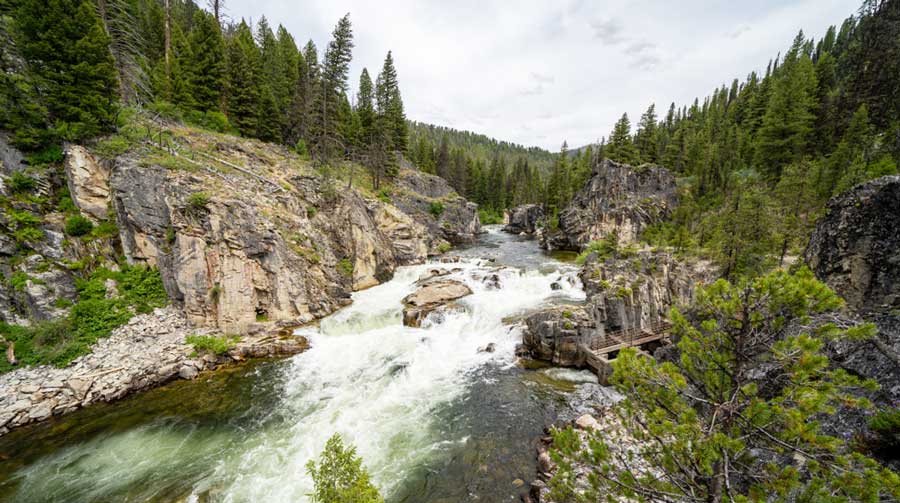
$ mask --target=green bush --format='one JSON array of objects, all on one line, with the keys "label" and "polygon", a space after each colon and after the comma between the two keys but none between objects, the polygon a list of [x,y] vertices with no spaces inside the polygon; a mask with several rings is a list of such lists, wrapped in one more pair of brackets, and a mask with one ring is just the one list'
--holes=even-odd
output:
[{"label": "green bush", "polygon": [[349,259],[345,258],[338,261],[337,268],[340,273],[346,277],[352,277],[354,269],[352,262]]},{"label": "green bush", "polygon": [[378,199],[383,202],[389,204],[392,202],[391,195],[390,191],[387,189],[381,189],[378,193]]},{"label": "green bush", "polygon": [[92,235],[99,238],[113,237],[118,235],[118,228],[115,222],[110,220],[106,220],[101,222],[95,227],[94,227]]},{"label": "green bush", "polygon": [[300,156],[305,158],[309,156],[308,148],[304,140],[300,138],[297,142],[294,149]]},{"label": "green bush", "polygon": [[22,271],[15,271],[10,277],[8,281],[9,285],[13,290],[18,291],[24,291],[28,280],[31,279],[28,274]]},{"label": "green bush", "polygon": [[132,144],[127,137],[119,135],[113,135],[98,142],[97,145],[93,148],[93,152],[102,158],[111,159],[120,156],[128,151],[132,148]]},{"label": "green bush", "polygon": [[28,211],[20,211],[12,209],[7,211],[7,216],[16,229],[31,227],[36,227],[42,223],[42,219],[38,216]]},{"label": "green bush", "polygon": [[482,225],[503,224],[503,217],[502,212],[485,209],[482,208],[478,210],[479,219]]},{"label": "green bush", "polygon": [[9,178],[9,185],[10,189],[13,193],[20,194],[30,192],[36,187],[36,180],[20,171],[14,171]]},{"label": "green bush", "polygon": [[441,242],[438,246],[437,250],[441,253],[445,253],[451,250],[452,248],[451,244],[447,242]]},{"label": "green bush", "polygon": [[618,236],[614,233],[612,233],[600,240],[591,241],[582,253],[580,253],[576,259],[576,261],[579,265],[583,265],[589,255],[596,252],[598,256],[598,260],[603,261],[616,255],[618,250]]},{"label": "green bush", "polygon": [[39,229],[31,227],[27,227],[22,229],[16,230],[13,235],[18,243],[34,242],[42,240],[44,236],[43,232]]},{"label": "green bush", "polygon": [[870,418],[868,423],[870,430],[876,434],[878,438],[878,449],[887,452],[892,452],[897,453],[900,449],[900,408],[892,408],[890,409],[883,409]]},{"label": "green bush", "polygon": [[211,353],[217,355],[223,355],[235,347],[240,338],[236,336],[231,336],[223,335],[219,336],[205,335],[193,335],[186,337],[185,342],[191,345],[197,353]]},{"label": "green bush", "polygon": [[430,204],[429,209],[430,213],[437,218],[443,214],[444,210],[444,205],[440,202],[435,201]]},{"label": "green bush", "polygon": [[27,156],[27,160],[29,164],[34,165],[58,163],[64,161],[64,153],[62,148],[59,144],[55,144]]},{"label": "green bush", "polygon": [[187,200],[188,209],[194,212],[203,211],[209,203],[210,199],[209,195],[204,192],[195,192],[190,195]]},{"label": "green bush", "polygon": [[67,217],[65,224],[65,233],[70,236],[77,237],[83,236],[89,234],[93,229],[93,223],[88,219],[79,214],[78,214]]},{"label": "green bush", "polygon": [[[146,313],[155,308],[165,306],[168,301],[161,277],[157,270],[144,267],[135,267],[124,265],[119,272],[100,268],[87,279],[77,281],[78,299],[66,317],[49,322],[37,323],[29,327],[18,327],[0,323],[0,334],[8,341],[15,343],[16,354],[22,365],[34,365],[49,364],[63,367],[79,356],[89,352],[92,344],[101,338],[108,337],[114,329],[124,324],[136,313]],[[118,295],[110,299],[106,298],[106,279],[117,281]],[[0,373],[12,368],[1,358]],[[14,281],[25,284],[21,276]]]},{"label": "green bush", "polygon": [[334,434],[327,442],[318,462],[311,460],[307,465],[307,471],[314,483],[314,492],[311,500],[316,503],[383,503],[384,499],[370,480],[370,476],[353,446],[345,446],[339,434]]}]

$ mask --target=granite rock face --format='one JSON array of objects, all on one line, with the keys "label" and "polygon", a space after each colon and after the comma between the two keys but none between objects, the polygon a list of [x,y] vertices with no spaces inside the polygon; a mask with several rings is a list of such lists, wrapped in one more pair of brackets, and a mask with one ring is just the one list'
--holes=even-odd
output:
[{"label": "granite rock face", "polygon": [[[170,298],[182,304],[189,320],[198,325],[215,327],[227,332],[246,333],[260,320],[288,320],[300,324],[326,315],[348,303],[352,290],[369,287],[389,278],[398,263],[391,240],[380,231],[365,201],[354,192],[337,194],[334,200],[325,200],[318,187],[320,180],[306,177],[293,177],[291,190],[275,191],[246,179],[224,180],[225,187],[209,192],[208,180],[151,166],[140,166],[128,159],[120,160],[110,182],[124,252],[129,261],[158,267]],[[206,193],[210,198],[201,206],[190,201],[193,194]]]},{"label": "granite rock face", "polygon": [[819,279],[823,281],[844,298],[851,309],[863,311],[888,311],[900,308],[900,176],[887,176],[858,185],[845,193],[835,197],[828,204],[826,213],[818,222],[804,255],[806,261]]},{"label": "granite rock face", "polygon": [[542,236],[542,243],[545,248],[581,251],[588,243],[616,233],[620,244],[634,243],[638,240],[642,231],[649,225],[666,220],[678,203],[674,175],[667,169],[656,166],[633,167],[606,159],[594,165],[589,181],[574,197],[570,204],[560,213],[558,230]]},{"label": "granite rock face", "polygon": [[583,266],[580,275],[588,300],[589,310],[598,327],[611,331],[634,328],[648,328],[667,319],[671,307],[690,305],[697,288],[713,282],[718,276],[718,269],[708,261],[696,259],[679,260],[669,251],[639,251],[632,257],[618,257],[600,261],[595,253],[588,257]]},{"label": "granite rock face", "polygon": [[556,365],[565,366],[579,366],[583,364],[577,346],[594,332],[595,326],[593,320],[583,308],[574,306],[564,306],[545,309],[529,316],[525,320],[527,329],[523,332],[523,345],[529,356],[534,359],[548,361]]},{"label": "granite rock face", "polygon": [[396,193],[392,195],[392,202],[401,210],[426,227],[433,236],[454,244],[467,243],[471,242],[482,232],[480,220],[477,212],[478,206],[462,197],[442,178],[412,169],[401,169],[396,182]]},{"label": "granite rock face", "polygon": [[537,230],[539,224],[544,217],[544,211],[543,206],[536,204],[525,204],[504,212],[504,224],[503,231],[516,234],[526,233],[527,234],[534,234]]},{"label": "granite rock face", "polygon": [[73,202],[82,213],[95,221],[105,220],[108,214],[110,170],[106,164],[95,159],[93,155],[84,147],[77,145],[67,147],[64,165],[69,191]]}]

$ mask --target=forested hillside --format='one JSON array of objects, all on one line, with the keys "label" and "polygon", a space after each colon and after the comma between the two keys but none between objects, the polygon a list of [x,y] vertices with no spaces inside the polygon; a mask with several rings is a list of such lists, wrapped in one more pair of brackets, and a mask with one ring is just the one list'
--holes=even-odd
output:
[{"label": "forested hillside", "polygon": [[367,167],[376,186],[396,171],[396,151],[406,151],[407,125],[392,55],[389,51],[374,83],[367,69],[362,69],[353,107],[350,103],[349,65],[354,45],[349,14],[339,20],[327,45],[321,52],[311,40],[300,46],[281,24],[275,29],[263,16],[252,26],[245,20],[231,23],[219,18],[220,2],[212,2],[212,13],[202,9],[192,0],[25,0],[0,2],[0,37],[3,41],[0,59],[0,128],[13,132],[12,142],[23,150],[38,151],[64,141],[84,141],[116,129],[123,106],[143,105],[163,115],[214,130],[284,144],[312,157],[319,166],[331,166],[335,160],[353,160]]},{"label": "forested hillside", "polygon": [[[661,114],[652,103],[638,121],[634,133],[628,114],[623,115],[592,155],[634,165],[657,164],[673,170],[679,178],[682,203],[673,221],[650,229],[644,236],[649,243],[674,245],[680,249],[710,252],[724,268],[724,275],[756,272],[804,246],[814,223],[829,198],[865,180],[896,172],[900,156],[900,31],[900,2],[866,0],[856,15],[829,29],[819,41],[799,33],[784,55],[775,56],[762,75],[752,71],[743,81],[736,79],[686,107],[673,104]],[[561,155],[547,182],[545,203],[553,214],[567,203],[583,176],[576,161]]]}]

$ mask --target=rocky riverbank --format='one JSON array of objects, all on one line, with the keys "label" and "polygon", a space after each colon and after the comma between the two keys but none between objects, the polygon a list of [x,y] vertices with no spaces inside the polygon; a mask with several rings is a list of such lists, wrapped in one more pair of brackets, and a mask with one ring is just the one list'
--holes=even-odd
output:
[{"label": "rocky riverbank", "polygon": [[176,379],[195,379],[200,372],[253,357],[284,356],[301,352],[309,346],[304,338],[291,335],[289,330],[277,335],[262,334],[246,336],[225,354],[199,353],[184,340],[189,335],[221,335],[210,329],[196,329],[191,327],[186,318],[179,310],[171,307],[156,310],[149,314],[135,316],[125,325],[115,330],[111,336],[98,342],[91,353],[77,359],[69,366],[62,368],[43,366],[18,369],[0,376],[0,436],[12,429],[65,414],[94,403],[115,401],[135,392],[161,385]]}]

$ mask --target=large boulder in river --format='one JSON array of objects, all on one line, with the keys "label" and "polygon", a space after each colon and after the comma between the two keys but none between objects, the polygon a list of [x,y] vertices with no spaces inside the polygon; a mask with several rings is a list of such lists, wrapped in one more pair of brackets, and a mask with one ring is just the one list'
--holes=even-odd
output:
[{"label": "large boulder in river", "polygon": [[457,280],[445,279],[437,279],[428,282],[423,285],[415,292],[404,298],[403,323],[407,326],[418,327],[429,314],[445,308],[454,301],[471,294],[472,290],[465,284]]},{"label": "large boulder in river", "polygon": [[412,217],[419,223],[425,225],[434,236],[438,236],[454,244],[472,242],[481,231],[481,224],[477,213],[478,205],[463,198],[442,178],[413,169],[401,169],[398,175],[394,192],[391,196],[393,204]]},{"label": "large boulder in river", "polygon": [[889,311],[900,307],[900,176],[887,176],[855,186],[847,192],[832,199],[828,204],[826,213],[819,221],[804,255],[806,260],[818,278],[826,283],[845,299],[850,309],[866,311]]},{"label": "large boulder in river", "polygon": [[620,244],[635,243],[646,226],[664,221],[678,204],[675,177],[669,170],[656,166],[646,166],[634,167],[607,159],[594,165],[591,177],[585,186],[574,197],[571,203],[560,213],[558,231],[542,236],[543,247],[550,249],[567,249],[580,251],[589,243],[615,233]]},{"label": "large boulder in river", "polygon": [[534,234],[537,229],[537,225],[544,216],[544,210],[542,206],[537,204],[524,204],[516,207],[510,210],[506,210],[504,214],[504,224],[503,231],[516,234],[524,233],[529,234]]},{"label": "large boulder in river", "polygon": [[530,357],[539,360],[547,361],[560,366],[579,366],[583,364],[578,348],[578,344],[588,339],[594,331],[594,322],[584,309],[576,306],[561,306],[546,309],[528,316],[525,321],[527,327],[523,334],[523,348]]}]

